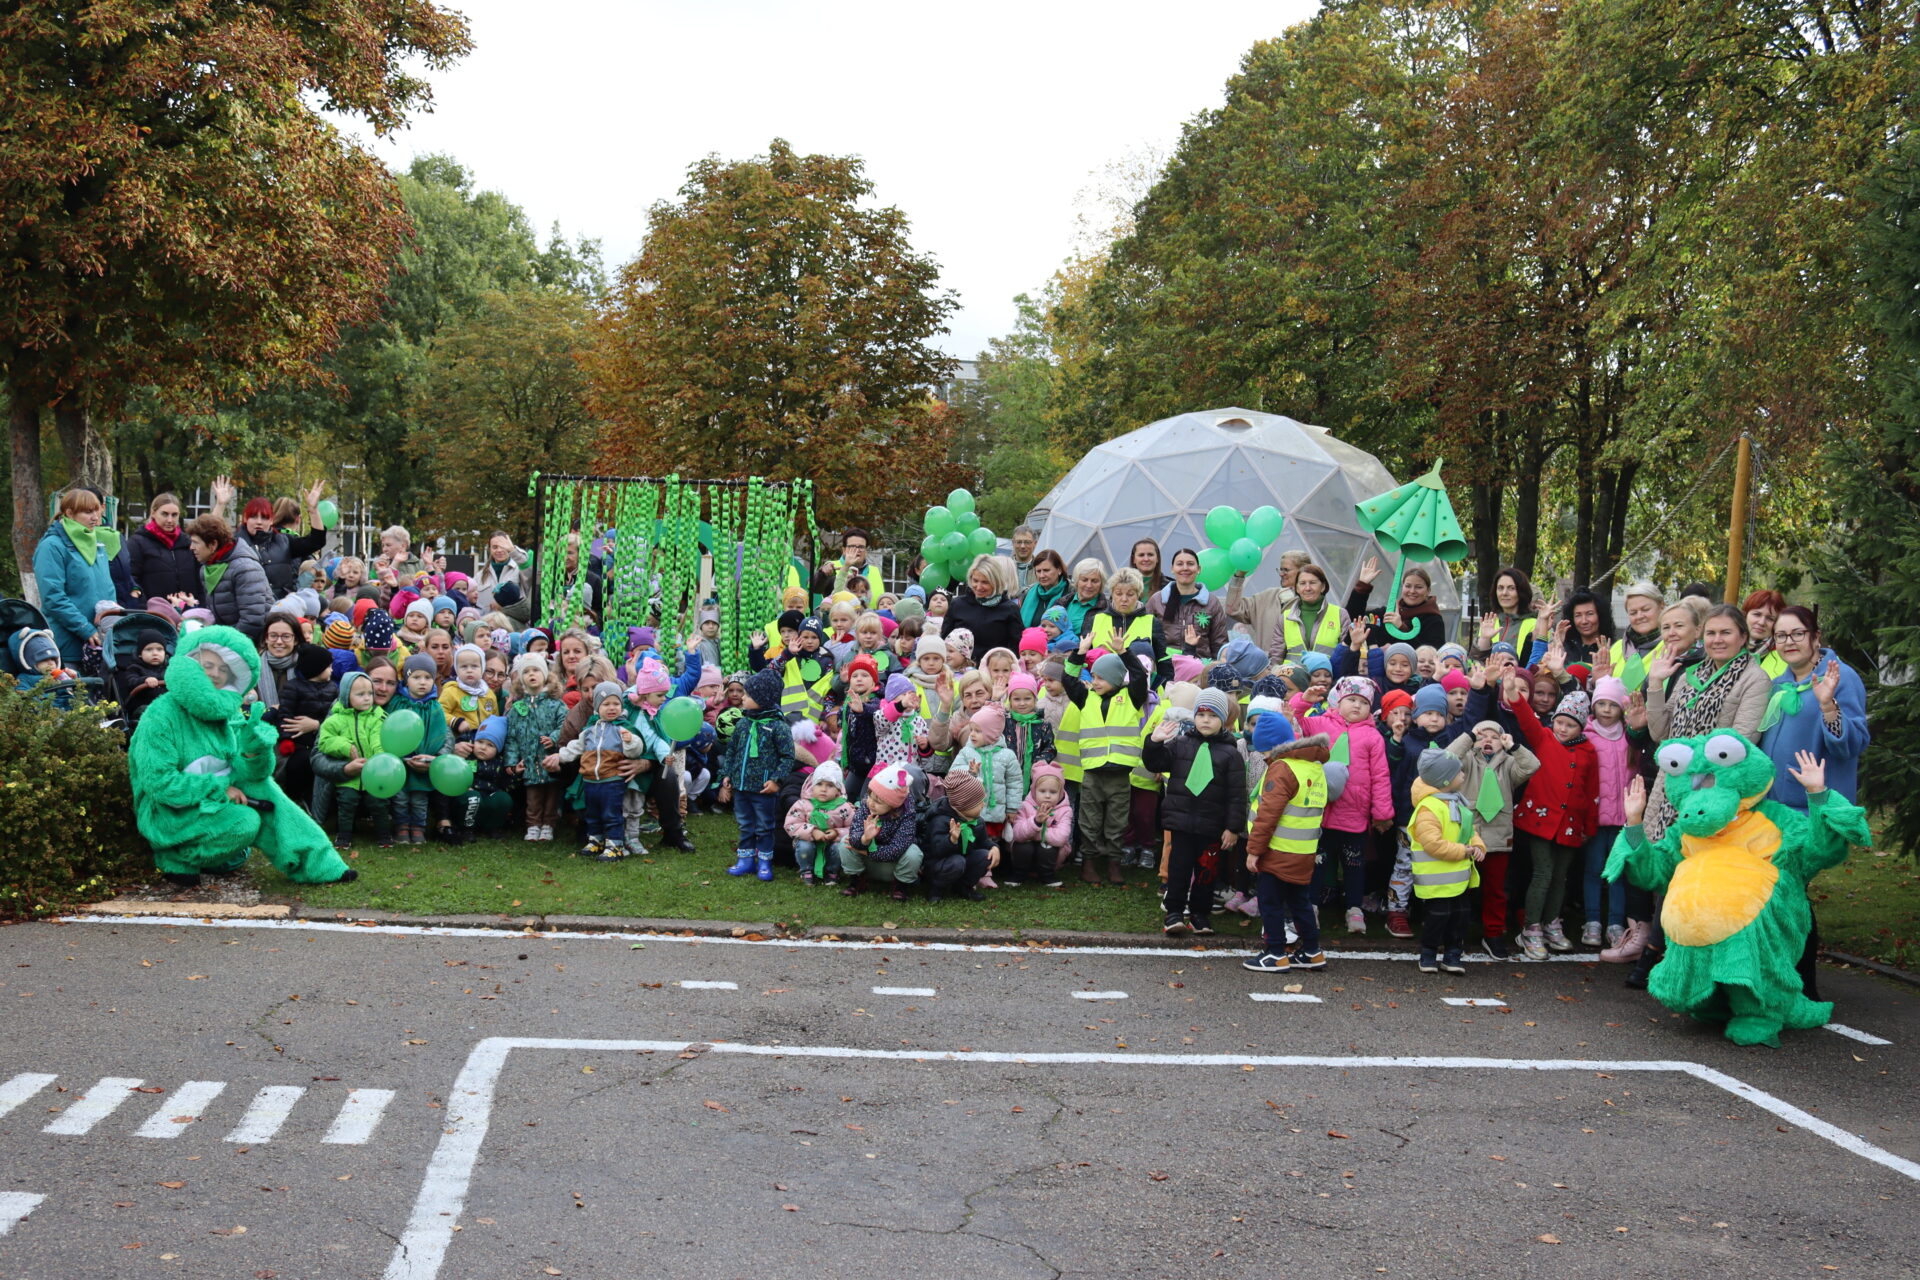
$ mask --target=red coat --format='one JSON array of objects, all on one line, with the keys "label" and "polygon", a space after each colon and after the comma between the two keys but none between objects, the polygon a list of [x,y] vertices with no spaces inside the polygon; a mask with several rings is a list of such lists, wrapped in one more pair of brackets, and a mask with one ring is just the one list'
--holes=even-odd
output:
[{"label": "red coat", "polygon": [[1540,768],[1527,782],[1523,794],[1514,801],[1514,826],[1517,831],[1544,838],[1557,845],[1579,847],[1598,830],[1599,761],[1594,745],[1583,737],[1570,746],[1561,742],[1550,728],[1545,727],[1524,697],[1507,705],[1533,753],[1540,759]]}]

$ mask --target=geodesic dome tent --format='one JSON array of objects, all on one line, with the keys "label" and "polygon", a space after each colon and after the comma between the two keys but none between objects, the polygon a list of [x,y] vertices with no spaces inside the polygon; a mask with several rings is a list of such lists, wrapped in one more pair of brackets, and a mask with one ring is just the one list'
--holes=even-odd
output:
[{"label": "geodesic dome tent", "polygon": [[[1300,548],[1331,574],[1336,599],[1343,602],[1367,556],[1379,555],[1382,565],[1371,603],[1384,605],[1396,562],[1356,521],[1355,504],[1400,484],[1375,457],[1330,435],[1326,430],[1282,416],[1232,408],[1182,414],[1156,422],[1093,448],[1042,500],[1027,521],[1040,529],[1038,546],[1056,550],[1071,568],[1077,560],[1091,555],[1112,568],[1127,563],[1132,544],[1143,537],[1156,539],[1166,560],[1180,547],[1204,548],[1203,519],[1210,508],[1225,503],[1245,513],[1269,503],[1285,514],[1285,529],[1245,587],[1249,593],[1279,585],[1279,553]],[[1433,578],[1436,600],[1454,632],[1461,600],[1446,563],[1421,562]]]}]

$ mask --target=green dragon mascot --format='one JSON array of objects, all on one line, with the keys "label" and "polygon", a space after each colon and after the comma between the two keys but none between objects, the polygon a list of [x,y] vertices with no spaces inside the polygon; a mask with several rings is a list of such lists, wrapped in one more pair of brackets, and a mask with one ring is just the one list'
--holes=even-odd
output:
[{"label": "green dragon mascot", "polygon": [[1811,925],[1806,886],[1816,874],[1845,860],[1851,845],[1871,842],[1864,810],[1824,787],[1824,765],[1803,751],[1792,773],[1807,789],[1809,806],[1805,813],[1764,798],[1775,777],[1775,764],[1754,743],[1731,729],[1662,743],[1655,756],[1678,815],[1658,843],[1649,843],[1639,822],[1646,803],[1645,784],[1637,778],[1627,796],[1628,825],[1618,836],[1602,874],[1614,882],[1624,871],[1637,886],[1665,894],[1660,917],[1669,947],[1649,978],[1648,989],[1663,1005],[1701,1020],[1725,1023],[1725,1036],[1736,1044],[1777,1046],[1782,1028],[1811,1029],[1829,1022],[1833,1005],[1806,998],[1796,970]]},{"label": "green dragon mascot", "polygon": [[272,779],[279,733],[262,719],[262,705],[243,708],[242,700],[259,678],[259,659],[253,643],[236,629],[214,625],[186,634],[166,669],[166,691],[144,711],[128,749],[137,825],[154,850],[157,868],[175,883],[194,884],[201,872],[224,872],[242,865],[256,844],[291,880],[321,885],[355,879],[319,825],[284,793]]}]

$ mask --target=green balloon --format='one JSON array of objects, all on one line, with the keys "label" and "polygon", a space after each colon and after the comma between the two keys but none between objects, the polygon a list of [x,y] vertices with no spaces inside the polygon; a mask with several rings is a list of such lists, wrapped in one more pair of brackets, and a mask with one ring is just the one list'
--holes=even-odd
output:
[{"label": "green balloon", "polygon": [[429,780],[436,791],[445,796],[452,797],[464,795],[472,783],[474,768],[472,762],[457,755],[443,755],[435,758],[428,771]]},{"label": "green balloon", "polygon": [[1279,537],[1284,528],[1285,518],[1273,505],[1263,505],[1249,514],[1246,521],[1246,536],[1263,548],[1271,546]]},{"label": "green balloon", "polygon": [[967,546],[967,535],[957,530],[945,534],[941,541],[941,553],[938,559],[950,563],[964,559]]},{"label": "green balloon", "polygon": [[331,499],[322,499],[317,504],[317,512],[323,529],[330,530],[338,526],[340,515],[338,505]]},{"label": "green balloon", "polygon": [[406,768],[402,760],[395,754],[383,752],[367,760],[360,777],[363,789],[367,794],[380,799],[391,798],[404,788],[406,780]]},{"label": "green balloon", "polygon": [[704,704],[698,699],[688,695],[668,701],[658,714],[656,722],[662,733],[675,743],[689,741],[698,734],[704,719]]},{"label": "green balloon", "polygon": [[944,564],[938,561],[929,563],[920,576],[919,582],[923,589],[929,594],[946,586],[952,580]]},{"label": "green balloon", "polygon": [[994,532],[984,527],[977,527],[968,536],[968,549],[974,556],[991,554],[996,549],[997,541]]},{"label": "green balloon", "polygon": [[1229,547],[1246,533],[1245,521],[1238,510],[1223,503],[1211,509],[1205,517],[1204,528],[1209,539],[1216,547],[1223,548]]},{"label": "green balloon", "polygon": [[976,509],[975,499],[965,488],[957,488],[948,495],[947,506],[957,516],[964,513],[974,513]]},{"label": "green balloon", "polygon": [[1218,547],[1206,547],[1198,553],[1200,567],[1199,580],[1210,590],[1218,590],[1226,586],[1232,575],[1232,566],[1228,552]]},{"label": "green balloon", "polygon": [[947,507],[937,505],[929,508],[924,518],[924,533],[936,537],[942,537],[955,529],[954,515]]},{"label": "green balloon", "polygon": [[941,538],[935,535],[929,534],[923,538],[919,548],[921,556],[928,561],[936,560],[940,554]]},{"label": "green balloon", "polygon": [[955,515],[955,526],[958,532],[969,536],[981,526],[977,513],[970,511]]},{"label": "green balloon", "polygon": [[417,712],[403,708],[387,715],[381,727],[381,742],[386,751],[401,757],[414,753],[424,740],[425,725]]},{"label": "green balloon", "polygon": [[1229,562],[1234,572],[1251,574],[1258,569],[1263,556],[1263,548],[1250,537],[1241,537],[1233,543],[1227,552]]}]

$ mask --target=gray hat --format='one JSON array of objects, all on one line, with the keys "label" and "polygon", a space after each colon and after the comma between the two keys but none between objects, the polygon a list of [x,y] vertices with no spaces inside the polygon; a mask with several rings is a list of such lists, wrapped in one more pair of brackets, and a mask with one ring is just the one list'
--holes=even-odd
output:
[{"label": "gray hat", "polygon": [[1458,779],[1462,771],[1461,761],[1449,752],[1430,747],[1422,751],[1418,764],[1418,772],[1420,780],[1435,788],[1446,789]]},{"label": "gray hat", "polygon": [[1590,712],[1590,701],[1588,695],[1581,691],[1575,690],[1565,695],[1558,704],[1553,714],[1555,718],[1562,717],[1570,718],[1583,727],[1587,722]]},{"label": "gray hat", "polygon": [[1217,688],[1209,688],[1200,692],[1193,707],[1196,712],[1203,709],[1210,710],[1224,723],[1228,721],[1231,713],[1231,703],[1226,693]]},{"label": "gray hat", "polygon": [[1446,714],[1450,708],[1445,690],[1438,683],[1428,683],[1416,690],[1413,701],[1413,712],[1415,716],[1431,711]]},{"label": "gray hat", "polygon": [[435,659],[425,654],[416,654],[409,657],[403,665],[403,676],[409,676],[418,670],[438,679],[438,668]]},{"label": "gray hat", "polygon": [[616,682],[603,680],[595,685],[593,689],[593,700],[595,707],[600,702],[609,697],[618,699],[623,697],[622,687]]},{"label": "gray hat", "polygon": [[1117,654],[1110,652],[1104,654],[1092,664],[1092,674],[1097,677],[1116,687],[1126,685],[1128,676],[1125,660]]},{"label": "gray hat", "polygon": [[1417,665],[1417,653],[1413,646],[1404,642],[1396,642],[1387,646],[1383,655],[1383,661],[1398,656],[1405,657],[1410,664]]}]

